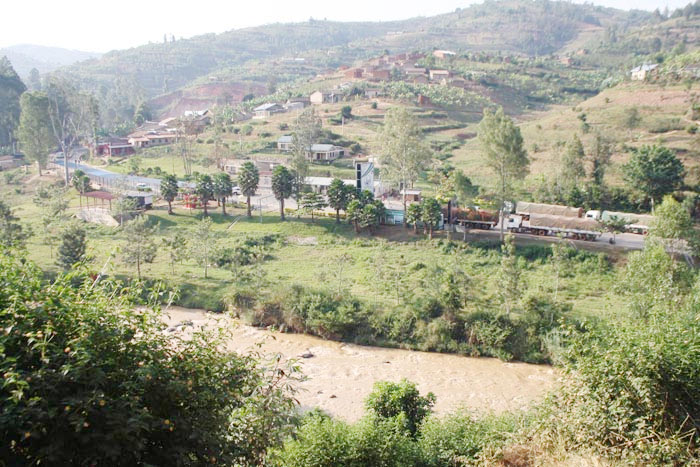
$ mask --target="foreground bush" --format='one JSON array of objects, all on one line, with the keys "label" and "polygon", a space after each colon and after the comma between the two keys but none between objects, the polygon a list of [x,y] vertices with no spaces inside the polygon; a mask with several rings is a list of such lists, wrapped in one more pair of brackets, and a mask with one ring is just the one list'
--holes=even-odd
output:
[{"label": "foreground bush", "polygon": [[158,465],[259,464],[268,446],[274,444],[281,435],[293,406],[280,371],[268,372],[253,359],[225,351],[223,343],[227,333],[195,332],[189,340],[166,334],[159,313],[150,310],[135,311],[130,298],[141,293],[121,289],[110,283],[94,285],[86,274],[74,273],[47,284],[34,266],[0,251],[0,372],[4,376],[0,392],[0,457],[6,465]]}]

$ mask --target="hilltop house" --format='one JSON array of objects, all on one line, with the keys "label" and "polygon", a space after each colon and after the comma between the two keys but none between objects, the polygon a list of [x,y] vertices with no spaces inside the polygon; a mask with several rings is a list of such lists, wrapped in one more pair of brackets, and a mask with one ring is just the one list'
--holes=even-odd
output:
[{"label": "hilltop house", "polygon": [[319,91],[315,91],[315,92],[311,94],[309,99],[312,104],[317,105],[328,103],[336,103],[340,101],[340,95],[333,93]]},{"label": "hilltop house", "polygon": [[644,64],[635,68],[630,71],[632,80],[637,80],[642,81],[646,79],[647,75],[653,71],[658,68],[658,64]]},{"label": "hilltop house", "polygon": [[377,88],[366,88],[364,92],[365,97],[369,99],[372,99],[378,97],[381,93],[381,89]]},{"label": "hilltop house", "polygon": [[355,68],[353,69],[345,70],[344,75],[346,78],[355,79],[359,79],[363,78],[363,70],[359,68]]},{"label": "hilltop house", "polygon": [[308,97],[298,97],[296,98],[292,98],[288,99],[284,106],[287,111],[299,110],[303,110],[305,108],[310,105],[310,101]]},{"label": "hilltop house", "polygon": [[330,144],[313,144],[306,153],[306,158],[311,161],[325,161],[329,162],[337,159],[345,155],[345,149],[341,147]]},{"label": "hilltop house", "polygon": [[145,122],[133,132],[128,135],[128,143],[135,148],[142,148],[170,144],[177,142],[177,129],[169,126],[171,122],[176,122],[177,120],[170,119],[166,122]]},{"label": "hilltop house", "polygon": [[286,109],[282,105],[275,103],[266,103],[253,109],[254,114],[253,119],[259,119],[268,118],[274,114],[286,112]]}]

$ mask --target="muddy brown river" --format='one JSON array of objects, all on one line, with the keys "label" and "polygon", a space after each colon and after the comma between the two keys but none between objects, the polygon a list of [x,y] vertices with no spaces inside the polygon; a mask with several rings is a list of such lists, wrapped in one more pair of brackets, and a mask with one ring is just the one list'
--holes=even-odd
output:
[{"label": "muddy brown river", "polygon": [[[465,408],[477,413],[497,412],[526,409],[532,402],[540,400],[556,382],[557,373],[551,366],[504,362],[491,358],[472,358],[455,355],[361,346],[324,340],[311,336],[273,332],[248,326],[226,316],[202,311],[172,307],[165,312],[166,323],[173,326],[190,320],[195,327],[230,325],[235,326],[229,348],[240,353],[255,351],[265,354],[281,354],[286,358],[297,359],[307,380],[300,383],[297,397],[303,409],[318,407],[332,415],[353,422],[362,416],[364,400],[375,382],[382,380],[398,381],[403,378],[415,382],[422,393],[433,392],[438,399],[433,410],[439,414],[446,414],[460,408]],[[311,358],[300,358],[304,354],[313,354]]]}]

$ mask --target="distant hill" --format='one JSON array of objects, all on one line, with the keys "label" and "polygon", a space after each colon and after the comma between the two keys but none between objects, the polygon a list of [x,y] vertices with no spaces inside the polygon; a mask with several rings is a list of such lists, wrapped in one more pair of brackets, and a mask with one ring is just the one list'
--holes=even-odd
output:
[{"label": "distant hill", "polygon": [[40,73],[45,73],[53,71],[63,66],[67,66],[82,61],[94,58],[98,58],[102,55],[97,53],[81,51],[27,44],[23,44],[0,49],[0,56],[7,56],[16,71],[22,78],[26,78],[32,68],[36,68]]}]

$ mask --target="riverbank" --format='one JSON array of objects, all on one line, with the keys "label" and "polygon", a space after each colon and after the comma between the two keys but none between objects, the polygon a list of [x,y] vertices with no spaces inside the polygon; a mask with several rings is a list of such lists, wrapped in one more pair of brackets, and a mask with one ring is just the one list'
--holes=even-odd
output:
[{"label": "riverbank", "polygon": [[[472,358],[455,355],[361,346],[325,340],[307,335],[273,332],[248,326],[224,315],[171,306],[163,315],[169,327],[191,320],[193,326],[184,329],[201,326],[236,325],[228,348],[242,353],[257,351],[267,354],[281,353],[287,359],[296,358],[308,379],[300,384],[297,397],[303,409],[320,408],[333,416],[352,422],[362,417],[364,400],[376,381],[385,380],[396,381],[405,378],[416,383],[422,393],[433,392],[438,397],[434,409],[436,413],[443,415],[463,407],[478,413],[524,410],[532,403],[541,399],[556,383],[557,373],[552,366],[505,362],[492,358]],[[312,354],[311,358],[301,358],[303,354]]]}]

